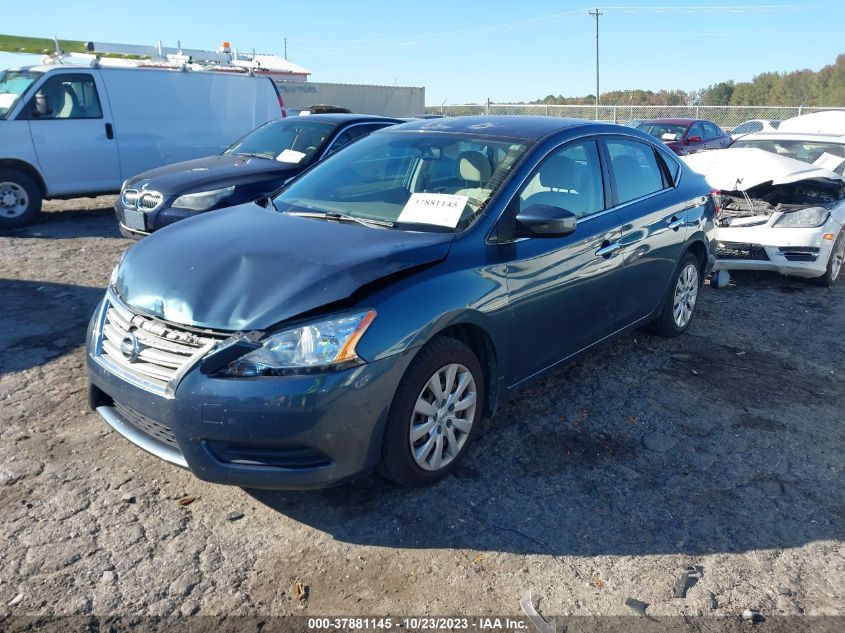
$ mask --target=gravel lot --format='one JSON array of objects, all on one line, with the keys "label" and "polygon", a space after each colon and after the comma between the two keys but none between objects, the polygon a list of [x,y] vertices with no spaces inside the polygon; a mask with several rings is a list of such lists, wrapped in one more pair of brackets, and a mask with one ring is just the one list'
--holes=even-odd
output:
[{"label": "gravel lot", "polygon": [[[845,282],[832,290],[767,274],[743,274],[726,290],[703,289],[697,317],[688,335],[669,341],[639,332],[625,337],[523,390],[482,428],[468,460],[458,473],[428,490],[401,490],[373,476],[340,488],[310,493],[258,492],[208,484],[133,447],[87,409],[83,343],[85,327],[118,257],[130,242],[119,237],[108,198],[49,203],[42,223],[0,237],[0,533],[0,610],[20,614],[244,615],[317,614],[520,614],[519,597],[530,589],[544,614],[635,614],[624,602],[630,597],[649,603],[648,615],[735,615],[750,607],[766,614],[845,614],[845,386],[841,361],[845,353]],[[683,570],[692,565],[704,573],[683,599],[672,596]]]}]

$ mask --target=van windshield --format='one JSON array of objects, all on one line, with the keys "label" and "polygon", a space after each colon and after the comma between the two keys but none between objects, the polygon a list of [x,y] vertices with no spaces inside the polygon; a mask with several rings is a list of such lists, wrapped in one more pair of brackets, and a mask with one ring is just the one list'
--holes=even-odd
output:
[{"label": "van windshield", "polygon": [[292,214],[327,218],[332,215],[340,215],[359,220],[383,223],[402,229],[433,231],[459,231],[465,228],[480,214],[526,153],[528,143],[508,139],[443,133],[391,132],[380,131],[364,138],[322,161],[289,185],[273,201],[277,210]]},{"label": "van windshield", "polygon": [[261,126],[250,132],[224,151],[224,154],[245,155],[277,160],[285,163],[306,164],[321,149],[335,127],[333,123],[310,121],[305,117],[288,117],[284,119],[272,121]]},{"label": "van windshield", "polygon": [[5,71],[0,71],[0,118],[5,119],[31,85],[42,74],[26,70],[7,70]]}]

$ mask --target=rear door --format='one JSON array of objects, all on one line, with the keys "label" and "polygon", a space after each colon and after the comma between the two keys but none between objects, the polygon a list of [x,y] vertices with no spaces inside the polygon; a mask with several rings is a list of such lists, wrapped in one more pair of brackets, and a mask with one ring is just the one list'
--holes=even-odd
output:
[{"label": "rear door", "polygon": [[20,116],[27,119],[36,154],[47,184],[49,195],[63,195],[117,191],[121,185],[120,163],[109,106],[99,72],[95,70],[75,70],[65,72],[51,72],[44,78]]},{"label": "rear door", "polygon": [[652,314],[663,298],[686,239],[689,204],[678,197],[674,184],[680,165],[673,158],[666,156],[649,144],[632,138],[611,137],[604,140],[603,147],[611,168],[612,195],[613,207],[621,221],[622,236],[620,241],[622,266],[620,277],[618,315],[617,327],[622,328]]},{"label": "rear door", "polygon": [[[518,382],[577,352],[612,333],[615,327],[621,258],[616,250],[621,236],[619,216],[616,211],[607,209],[603,168],[596,140],[570,142],[549,154],[532,173],[499,222],[511,223],[515,238],[499,245],[507,262],[507,279],[510,308],[515,332],[509,356],[511,360],[510,374],[513,382]],[[518,232],[514,219],[518,211],[535,204],[552,205],[571,211],[578,217],[576,231],[566,237],[535,237]]]}]

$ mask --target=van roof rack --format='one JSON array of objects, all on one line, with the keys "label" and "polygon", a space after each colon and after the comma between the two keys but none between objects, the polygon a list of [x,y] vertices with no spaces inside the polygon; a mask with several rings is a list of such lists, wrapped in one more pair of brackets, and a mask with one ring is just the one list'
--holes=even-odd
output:
[{"label": "van roof rack", "polygon": [[42,64],[86,63],[93,66],[133,68],[160,68],[248,73],[267,75],[275,79],[291,81],[306,81],[310,71],[279,56],[268,54],[242,53],[225,41],[217,51],[193,49],[183,49],[180,41],[175,48],[162,46],[161,40],[154,46],[84,41],[62,40],[56,38],[37,38],[0,34],[0,51],[6,52],[42,55]]}]

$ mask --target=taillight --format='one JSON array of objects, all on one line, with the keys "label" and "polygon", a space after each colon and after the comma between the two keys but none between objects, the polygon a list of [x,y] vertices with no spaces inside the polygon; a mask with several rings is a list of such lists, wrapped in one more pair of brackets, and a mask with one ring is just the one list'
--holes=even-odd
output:
[{"label": "taillight", "polygon": [[714,189],[710,191],[710,196],[712,200],[714,205],[715,215],[718,218],[721,214],[721,190]]}]

